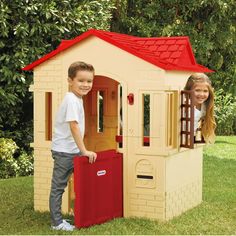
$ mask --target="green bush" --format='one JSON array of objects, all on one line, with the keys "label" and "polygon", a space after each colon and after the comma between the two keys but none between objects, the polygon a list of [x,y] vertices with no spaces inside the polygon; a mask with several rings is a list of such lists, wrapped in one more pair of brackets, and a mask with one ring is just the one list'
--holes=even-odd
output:
[{"label": "green bush", "polygon": [[4,179],[12,177],[15,177],[17,175],[18,167],[16,160],[12,158],[11,158],[4,160],[0,160],[0,178],[4,178]]},{"label": "green bush", "polygon": [[230,135],[235,134],[234,126],[236,121],[236,102],[231,94],[225,94],[222,88],[221,90],[216,91],[215,95],[215,113],[217,126],[216,131],[217,135]]},{"label": "green bush", "polygon": [[33,157],[29,155],[24,151],[19,150],[18,146],[16,144],[12,139],[4,138],[0,138],[0,178],[7,178],[19,176],[24,176],[29,175],[33,173]]},{"label": "green bush", "polygon": [[0,138],[0,160],[7,160],[12,158],[13,156],[13,155],[18,148],[16,144],[12,139],[4,138]]},{"label": "green bush", "polygon": [[33,174],[33,156],[28,155],[26,152],[23,152],[19,157],[17,160],[17,163],[19,168],[17,172],[17,175],[20,176],[27,176]]},{"label": "green bush", "polygon": [[0,138],[0,178],[8,178],[16,175],[18,167],[17,162],[13,157],[13,156],[15,152],[18,148],[14,141],[10,139],[8,139]]},{"label": "green bush", "polygon": [[29,145],[32,141],[33,131],[32,125],[33,113],[33,94],[27,90],[32,82],[32,72],[25,71],[21,71],[21,68],[29,64],[58,47],[62,39],[72,39],[91,28],[98,29],[109,29],[115,2],[107,0],[95,0],[91,1],[83,0],[48,0],[44,1],[36,0],[16,0],[12,1],[6,0],[0,0],[0,58],[0,111],[0,137],[10,138],[14,136],[14,141],[29,154],[32,151]]}]

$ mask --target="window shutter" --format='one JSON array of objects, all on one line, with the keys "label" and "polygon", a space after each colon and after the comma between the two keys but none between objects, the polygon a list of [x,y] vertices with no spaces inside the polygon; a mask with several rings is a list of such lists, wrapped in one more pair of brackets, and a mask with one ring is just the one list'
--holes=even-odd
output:
[{"label": "window shutter", "polygon": [[181,90],[181,132],[180,147],[183,147],[193,149],[194,147],[194,109],[192,92],[187,90],[183,90],[182,92]]}]

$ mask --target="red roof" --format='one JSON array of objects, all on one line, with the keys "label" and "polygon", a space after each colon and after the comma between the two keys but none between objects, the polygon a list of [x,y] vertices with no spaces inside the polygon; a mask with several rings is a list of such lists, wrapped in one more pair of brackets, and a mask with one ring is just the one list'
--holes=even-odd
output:
[{"label": "red roof", "polygon": [[146,38],[137,37],[118,33],[104,31],[92,29],[71,40],[62,40],[60,45],[56,49],[30,64],[24,67],[23,70],[31,70],[40,64],[56,55],[70,47],[91,36],[95,36],[136,56],[163,69],[168,70],[188,71],[205,72],[213,72],[213,71],[201,65],[197,64],[191,46],[189,39],[187,36],[172,37]]}]

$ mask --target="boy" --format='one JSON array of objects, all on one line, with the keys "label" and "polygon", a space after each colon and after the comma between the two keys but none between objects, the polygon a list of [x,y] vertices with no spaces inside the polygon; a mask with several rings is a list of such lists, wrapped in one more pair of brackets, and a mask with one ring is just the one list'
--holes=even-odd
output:
[{"label": "boy", "polygon": [[83,142],[84,130],[84,112],[82,96],[86,95],[92,88],[94,76],[94,69],[92,65],[82,62],[75,62],[68,68],[68,77],[69,91],[65,96],[60,106],[56,117],[54,133],[52,141],[52,156],[54,160],[54,166],[53,171],[49,204],[52,223],[52,229],[61,230],[72,231],[75,227],[64,220],[63,220],[61,212],[62,195],[67,185],[69,177],[73,171],[73,159],[75,155],[83,155],[88,157],[90,163],[95,162],[97,156],[96,153],[87,150]]}]

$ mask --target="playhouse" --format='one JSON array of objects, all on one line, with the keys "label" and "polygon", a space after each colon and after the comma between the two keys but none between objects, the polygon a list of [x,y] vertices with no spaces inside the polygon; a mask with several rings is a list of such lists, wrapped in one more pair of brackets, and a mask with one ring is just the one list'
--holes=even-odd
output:
[{"label": "playhouse", "polygon": [[[68,89],[67,78],[67,71],[70,64],[76,61],[84,61],[93,65],[95,69],[95,76],[93,88],[89,94],[84,97],[84,104],[86,120],[85,139],[85,145],[89,150],[100,151],[114,149],[123,155],[123,213],[125,217],[133,216],[164,220],[168,220],[201,203],[202,199],[202,158],[203,144],[194,144],[188,145],[188,131],[181,131],[181,92],[188,78],[193,72],[212,72],[207,67],[197,64],[188,37],[174,37],[144,38],[116,33],[97,30],[90,30],[71,40],[62,40],[58,48],[27,66],[22,70],[33,70],[34,74],[33,83],[30,88],[34,95],[34,142],[32,146],[34,150],[34,204],[35,210],[48,211],[48,203],[53,165],[50,150],[54,119],[58,107]],[[63,197],[62,211],[66,213],[71,211],[71,199],[73,195],[72,179]],[[185,134],[186,145],[181,145],[181,134]],[[182,106],[188,109],[189,104]]]}]

